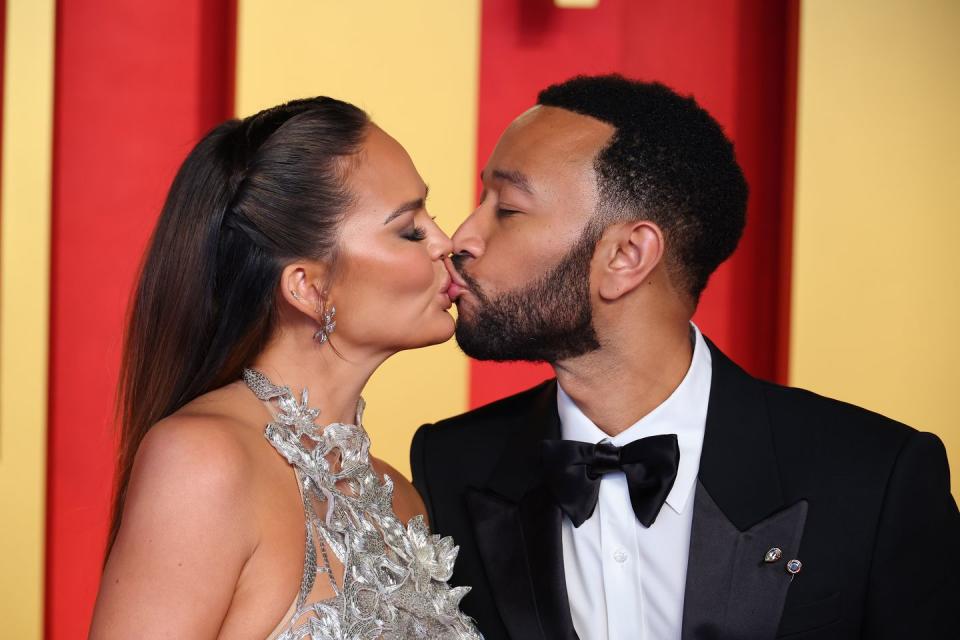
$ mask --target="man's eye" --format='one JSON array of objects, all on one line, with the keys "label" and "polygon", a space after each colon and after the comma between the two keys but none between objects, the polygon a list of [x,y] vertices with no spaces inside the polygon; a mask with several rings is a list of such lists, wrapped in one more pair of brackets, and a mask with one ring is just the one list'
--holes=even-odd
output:
[{"label": "man's eye", "polygon": [[497,208],[496,213],[497,217],[502,218],[510,217],[520,213],[519,211],[510,209],[503,208]]}]

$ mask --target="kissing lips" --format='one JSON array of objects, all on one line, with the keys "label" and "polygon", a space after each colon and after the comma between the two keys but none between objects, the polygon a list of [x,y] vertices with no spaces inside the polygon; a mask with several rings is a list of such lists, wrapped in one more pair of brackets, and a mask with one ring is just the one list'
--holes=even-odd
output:
[{"label": "kissing lips", "polygon": [[452,300],[457,300],[462,293],[465,289],[456,283],[452,282],[446,292],[448,297]]},{"label": "kissing lips", "polygon": [[445,311],[452,306],[453,302],[449,295],[449,289],[452,283],[452,278],[446,273],[445,276],[438,291],[438,295],[441,300],[442,305]]},{"label": "kissing lips", "polygon": [[444,263],[450,276],[450,284],[446,291],[447,295],[451,300],[456,301],[468,288],[467,284],[456,270],[449,258],[446,258]]}]

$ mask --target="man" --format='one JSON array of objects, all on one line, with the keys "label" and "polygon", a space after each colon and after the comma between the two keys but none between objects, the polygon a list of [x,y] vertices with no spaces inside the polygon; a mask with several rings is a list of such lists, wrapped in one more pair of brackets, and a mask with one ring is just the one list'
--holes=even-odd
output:
[{"label": "man", "polygon": [[955,637],[960,609],[955,551],[960,540],[960,517],[950,491],[945,449],[937,438],[851,405],[757,380],[732,363],[689,322],[710,275],[735,249],[744,227],[747,188],[730,144],[717,123],[690,98],[680,97],[665,87],[610,76],[576,78],[542,91],[537,104],[507,128],[483,171],[483,200],[454,236],[459,345],[478,359],[547,361],[554,367],[556,379],[493,404],[418,430],[412,448],[413,481],[423,496],[434,529],[461,545],[453,582],[474,588],[462,604],[488,639],[594,639],[925,638]]}]

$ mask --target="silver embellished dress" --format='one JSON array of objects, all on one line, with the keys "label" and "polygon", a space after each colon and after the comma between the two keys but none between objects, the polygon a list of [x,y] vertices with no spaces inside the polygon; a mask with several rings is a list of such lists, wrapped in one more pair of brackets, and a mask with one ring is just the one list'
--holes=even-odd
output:
[{"label": "silver embellished dress", "polygon": [[[273,385],[262,373],[247,368],[242,375],[248,387],[271,408],[276,418],[266,426],[265,437],[294,468],[306,514],[306,547],[303,576],[297,598],[287,617],[271,637],[280,640],[397,640],[418,639],[443,640],[482,640],[471,619],[461,612],[458,604],[470,588],[448,586],[458,549],[451,538],[431,534],[421,515],[411,518],[405,528],[392,509],[393,484],[388,476],[378,477],[369,460],[369,439],[362,425],[363,400],[359,402],[355,425],[336,423],[321,427],[314,423],[320,412],[308,406],[308,392],[304,389],[299,402],[288,387]],[[334,577],[328,549],[343,565],[342,585]],[[326,582],[319,597],[315,589],[318,579]]]}]

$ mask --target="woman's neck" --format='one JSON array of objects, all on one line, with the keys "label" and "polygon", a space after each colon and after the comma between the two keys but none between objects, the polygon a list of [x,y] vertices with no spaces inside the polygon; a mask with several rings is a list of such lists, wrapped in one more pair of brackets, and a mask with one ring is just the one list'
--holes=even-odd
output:
[{"label": "woman's neck", "polygon": [[364,358],[342,357],[336,354],[330,344],[321,345],[313,344],[306,348],[289,340],[280,339],[272,342],[257,358],[251,367],[263,373],[274,385],[288,386],[297,398],[303,388],[309,391],[309,407],[321,410],[317,423],[324,424],[335,422],[353,423],[356,417],[356,408],[364,388],[374,371],[387,358],[369,356]]}]

